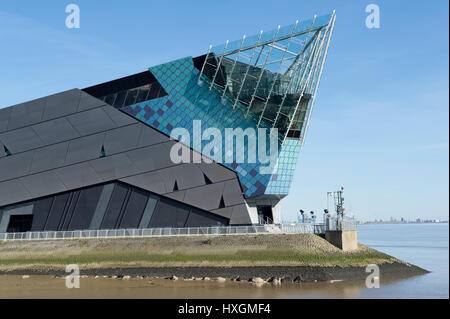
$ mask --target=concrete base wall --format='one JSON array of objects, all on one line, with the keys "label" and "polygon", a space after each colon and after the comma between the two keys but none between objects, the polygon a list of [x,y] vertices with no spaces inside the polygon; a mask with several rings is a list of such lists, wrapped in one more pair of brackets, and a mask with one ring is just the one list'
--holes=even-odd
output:
[{"label": "concrete base wall", "polygon": [[357,232],[358,231],[355,230],[351,231],[326,231],[325,234],[325,239],[332,244],[337,247],[343,250],[344,251],[348,251],[355,250],[358,248],[357,237]]}]

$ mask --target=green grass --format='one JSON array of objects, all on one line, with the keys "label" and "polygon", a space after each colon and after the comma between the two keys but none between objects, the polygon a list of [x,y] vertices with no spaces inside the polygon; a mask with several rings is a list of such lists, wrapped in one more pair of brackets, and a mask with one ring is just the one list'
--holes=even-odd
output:
[{"label": "green grass", "polygon": [[242,250],[232,254],[192,254],[190,255],[181,253],[163,254],[154,254],[150,255],[144,252],[134,252],[130,251],[126,252],[109,251],[97,252],[86,252],[79,255],[75,255],[62,257],[39,257],[19,258],[4,259],[0,260],[0,266],[16,265],[43,264],[60,264],[75,263],[79,264],[100,263],[106,262],[113,263],[130,263],[134,262],[155,263],[186,263],[191,262],[196,263],[207,262],[211,263],[242,262],[266,262],[270,263],[291,262],[299,262],[303,264],[320,265],[330,265],[349,266],[349,265],[386,262],[392,262],[396,258],[383,254],[358,254],[336,255],[302,255],[293,253],[293,251],[276,250],[270,251],[254,251]]}]

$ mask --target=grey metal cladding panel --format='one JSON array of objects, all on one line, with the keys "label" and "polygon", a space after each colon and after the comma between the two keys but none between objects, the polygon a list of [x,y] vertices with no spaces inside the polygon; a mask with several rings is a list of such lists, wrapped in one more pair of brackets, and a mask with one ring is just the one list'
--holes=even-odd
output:
[{"label": "grey metal cladding panel", "polygon": [[102,101],[82,91],[81,92],[78,108],[78,112],[84,111],[93,108],[99,107],[105,105],[105,102]]},{"label": "grey metal cladding panel", "polygon": [[184,191],[178,191],[170,193],[165,194],[162,196],[169,198],[179,201],[183,202],[184,201],[185,193],[186,195],[186,190],[182,190]]},{"label": "grey metal cladding panel", "polygon": [[35,173],[63,166],[64,164],[69,142],[64,142],[40,148],[34,151],[34,155],[31,164],[30,173]]},{"label": "grey metal cladding panel", "polygon": [[75,138],[80,136],[74,129],[65,117],[52,120],[33,125],[34,130],[45,144],[51,144],[60,142]]},{"label": "grey metal cladding panel", "polygon": [[129,151],[126,153],[132,162],[142,171],[147,171],[159,169],[169,167],[175,165],[170,158],[170,150],[174,142],[169,140],[168,142],[154,145],[134,150]]},{"label": "grey metal cladding panel", "polygon": [[84,137],[75,139],[70,141],[67,153],[66,160],[65,164],[67,165],[79,162],[99,158],[105,135],[103,131],[102,133],[91,135]]},{"label": "grey metal cladding panel", "polygon": [[197,164],[196,164],[206,175],[212,182],[216,182],[237,178],[237,176],[235,172],[216,163],[206,164],[208,163],[199,163]]},{"label": "grey metal cladding panel", "polygon": [[32,128],[33,127],[25,127],[16,130],[10,131],[5,132],[0,134],[0,140],[10,151],[13,154],[24,151],[39,147],[43,145],[42,141]]},{"label": "grey metal cladding panel", "polygon": [[108,156],[94,160],[89,161],[90,165],[103,180],[104,181],[109,181],[133,175],[140,173],[140,171],[130,160],[125,153],[115,154],[117,155]]},{"label": "grey metal cladding panel", "polygon": [[238,180],[236,179],[237,180],[233,180],[225,181],[225,186],[223,194],[225,206],[229,206],[246,203],[240,187]]},{"label": "grey metal cladding panel", "polygon": [[0,133],[7,130],[8,129],[8,125],[11,112],[13,107],[9,107],[5,108],[0,108]]},{"label": "grey metal cladding panel", "polygon": [[87,135],[116,128],[117,126],[103,110],[102,108],[95,108],[90,110],[70,115],[71,116],[66,117],[76,130],[82,135]]},{"label": "grey metal cladding panel", "polygon": [[81,95],[81,91],[77,89],[70,90],[59,93],[53,95],[47,96],[45,110],[42,119],[43,121],[60,117],[71,114],[77,112],[78,107]]},{"label": "grey metal cladding panel", "polygon": [[123,112],[122,112],[110,105],[106,105],[102,107],[102,108],[115,123],[119,126],[123,126],[131,124],[138,123],[136,119],[129,115]]},{"label": "grey metal cladding panel", "polygon": [[4,149],[4,147],[3,142],[2,144],[0,140],[0,158],[4,157],[5,156],[6,156]]},{"label": "grey metal cladding panel", "polygon": [[205,185],[205,180],[202,171],[196,166],[192,164],[183,164],[160,170],[159,172],[166,182],[166,189],[173,190],[175,180],[177,181],[177,185],[179,190]]},{"label": "grey metal cladding panel", "polygon": [[148,196],[148,192],[142,191],[144,190],[134,189],[131,194],[126,208],[124,214],[120,223],[119,228],[138,228],[140,222],[147,204]]},{"label": "grey metal cladding panel", "polygon": [[33,219],[31,231],[43,231],[54,199],[54,197],[47,197],[35,201],[34,203],[33,216],[34,214]]},{"label": "grey metal cladding panel", "polygon": [[156,172],[150,172],[141,174],[120,179],[120,181],[158,194],[163,194],[171,190],[166,190],[164,179]]},{"label": "grey metal cladding panel", "polygon": [[63,167],[54,170],[59,177],[62,182],[66,185],[68,189],[73,189],[91,185],[96,184],[103,182],[103,181],[94,170],[88,163],[82,163]]},{"label": "grey metal cladding panel", "polygon": [[170,141],[170,138],[152,128],[142,124],[142,132],[139,140],[138,147],[141,147],[156,144],[165,142]]},{"label": "grey metal cladding panel", "polygon": [[137,148],[136,147],[138,142],[142,127],[140,124],[136,124],[118,128],[113,130],[107,131],[104,142],[104,147],[106,155],[113,154],[122,152]]},{"label": "grey metal cladding panel", "polygon": [[33,155],[33,151],[31,151],[13,155],[0,158],[0,181],[19,177],[28,174],[30,167]]},{"label": "grey metal cladding panel", "polygon": [[39,197],[61,192],[68,190],[55,172],[50,171],[40,173],[26,176],[19,179],[20,181],[33,197]]},{"label": "grey metal cladding panel", "polygon": [[246,205],[244,204],[240,204],[242,205],[233,206],[233,210],[230,221],[230,224],[233,224],[237,225],[242,224],[252,224],[249,212]]},{"label": "grey metal cladding panel", "polygon": [[8,205],[14,203],[31,199],[31,195],[29,193],[21,183],[17,180],[11,180],[13,181],[0,182],[0,207]]},{"label": "grey metal cladding panel", "polygon": [[99,186],[90,187],[86,189],[81,190],[76,206],[68,227],[68,230],[76,230],[89,229],[90,224],[97,206],[99,199],[103,189],[103,185],[97,185]]},{"label": "grey metal cladding panel", "polygon": [[184,202],[190,205],[207,210],[211,210],[219,208],[220,200],[221,199],[224,187],[224,183],[218,183],[206,185],[199,187],[186,190],[186,194],[184,198]]},{"label": "grey metal cladding panel", "polygon": [[232,213],[233,209],[233,207],[227,207],[223,208],[214,210],[211,210],[211,213],[227,218],[231,218]]},{"label": "grey metal cladding panel", "polygon": [[41,121],[46,103],[46,98],[41,98],[35,100],[20,104],[12,107],[11,114],[8,126],[8,130],[12,130],[18,128],[23,127],[37,123]]}]

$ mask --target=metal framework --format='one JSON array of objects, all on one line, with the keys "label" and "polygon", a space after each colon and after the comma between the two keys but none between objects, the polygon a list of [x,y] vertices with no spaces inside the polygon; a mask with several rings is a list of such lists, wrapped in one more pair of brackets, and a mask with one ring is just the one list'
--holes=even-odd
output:
[{"label": "metal framework", "polygon": [[297,136],[303,143],[317,92],[335,21],[335,12],[329,15],[320,17],[315,16],[311,20],[282,27],[265,33],[261,31],[258,35],[250,37],[243,36],[241,40],[229,42],[215,47],[210,46],[199,76],[199,84],[207,81],[209,90],[217,90],[223,100],[228,100],[233,107],[241,109],[245,118],[251,115],[258,127],[278,128],[280,145],[284,142],[291,130],[299,132]]}]

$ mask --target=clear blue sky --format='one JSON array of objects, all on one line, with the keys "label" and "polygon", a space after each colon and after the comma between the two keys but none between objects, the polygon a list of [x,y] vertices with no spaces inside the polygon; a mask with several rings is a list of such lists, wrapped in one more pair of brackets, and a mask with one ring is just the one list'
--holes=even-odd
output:
[{"label": "clear blue sky", "polygon": [[[150,66],[187,56],[196,56],[205,53],[209,45],[240,38],[244,34],[249,35],[311,17],[315,14],[326,14],[336,9],[336,25],[305,144],[300,157],[290,195],[283,202],[284,218],[294,218],[298,209],[321,211],[326,207],[326,192],[337,189],[342,183],[346,188],[346,204],[348,211],[363,219],[402,217],[448,218],[449,93],[448,88],[449,48],[448,35],[448,0],[424,1],[213,1],[15,1],[0,2],[0,108],[73,88],[81,88],[145,70]],[[381,29],[365,28],[365,6],[371,3],[379,4],[381,16]],[[65,6],[70,3],[78,4],[81,11],[81,29],[66,29]]]}]

